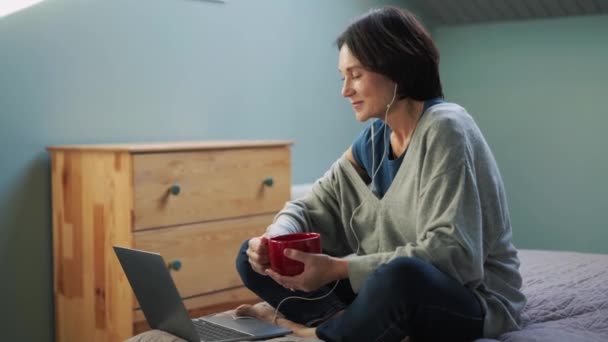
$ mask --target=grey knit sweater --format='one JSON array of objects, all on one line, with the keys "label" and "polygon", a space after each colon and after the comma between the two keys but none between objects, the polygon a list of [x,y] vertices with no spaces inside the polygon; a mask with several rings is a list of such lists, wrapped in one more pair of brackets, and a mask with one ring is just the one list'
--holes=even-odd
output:
[{"label": "grey knit sweater", "polygon": [[519,328],[521,311],[527,301],[520,291],[521,281],[517,252],[512,243],[512,233],[504,186],[494,158],[480,131],[472,118],[463,107],[451,103],[442,103],[429,108],[421,118],[411,138],[406,155],[389,189],[381,199],[375,196],[347,159],[343,156],[314,185],[310,194],[300,200],[288,202],[267,231],[272,235],[301,231],[314,231],[322,233],[323,252],[348,259],[348,275],[354,291],[358,291],[372,270],[398,256],[412,256],[428,261],[472,290],[480,299],[485,311],[484,332],[485,337],[495,337],[507,331]]}]

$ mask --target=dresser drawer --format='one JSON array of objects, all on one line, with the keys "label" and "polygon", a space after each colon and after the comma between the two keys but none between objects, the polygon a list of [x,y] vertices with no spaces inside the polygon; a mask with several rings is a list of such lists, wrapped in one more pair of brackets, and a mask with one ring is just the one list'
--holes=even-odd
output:
[{"label": "dresser drawer", "polygon": [[160,253],[168,264],[177,261],[182,264],[179,270],[171,270],[171,274],[180,294],[184,298],[242,286],[240,278],[237,273],[235,263],[237,252],[244,241],[252,237],[261,235],[272,221],[274,215],[261,215],[251,217],[189,225],[162,229],[144,231],[135,233],[135,248]]},{"label": "dresser drawer", "polygon": [[134,230],[250,215],[276,212],[282,208],[286,199],[290,198],[290,153],[288,147],[269,147],[167,153],[151,153],[137,154],[133,155],[134,189]]}]

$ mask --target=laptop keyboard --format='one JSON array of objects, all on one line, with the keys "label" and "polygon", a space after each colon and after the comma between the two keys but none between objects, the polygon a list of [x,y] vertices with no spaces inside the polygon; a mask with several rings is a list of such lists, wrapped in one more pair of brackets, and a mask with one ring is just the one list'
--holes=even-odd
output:
[{"label": "laptop keyboard", "polygon": [[203,320],[193,320],[194,325],[200,338],[204,341],[218,341],[242,337],[247,337],[251,335],[240,332],[236,330],[232,329],[219,325]]}]

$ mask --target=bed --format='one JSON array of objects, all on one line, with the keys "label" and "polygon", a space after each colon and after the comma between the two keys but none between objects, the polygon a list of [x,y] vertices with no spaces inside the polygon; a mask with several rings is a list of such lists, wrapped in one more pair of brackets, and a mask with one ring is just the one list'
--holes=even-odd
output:
[{"label": "bed", "polygon": [[[579,342],[608,342],[608,255],[571,252],[528,250],[520,250],[521,272],[524,280],[523,291],[529,300],[523,312],[524,329],[504,334],[497,339],[480,339],[474,342],[491,342],[495,341],[514,342],[556,341]],[[127,341],[131,342],[183,342],[183,340],[162,332],[153,330],[136,336]],[[302,342],[310,342],[319,340],[303,339],[288,336],[271,340],[275,342],[297,341]]]},{"label": "bed", "polygon": [[[597,254],[561,251],[520,250],[521,272],[523,279],[522,289],[528,300],[522,315],[524,326],[522,330],[506,333],[495,339],[479,339],[473,342],[545,342],[608,342],[608,254]],[[128,342],[183,342],[183,340],[160,331],[153,330],[134,337]],[[312,184],[292,185],[292,199],[303,197],[310,191]],[[317,342],[320,340],[298,338],[290,336],[268,340],[274,342]]]}]

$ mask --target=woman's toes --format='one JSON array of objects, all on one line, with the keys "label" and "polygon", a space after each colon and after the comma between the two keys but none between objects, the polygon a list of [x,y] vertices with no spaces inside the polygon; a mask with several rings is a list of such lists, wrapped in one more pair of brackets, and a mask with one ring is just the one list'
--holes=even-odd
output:
[{"label": "woman's toes", "polygon": [[255,317],[254,313],[255,311],[252,306],[253,305],[246,304],[242,304],[235,309],[235,314],[238,316],[248,316]]}]

